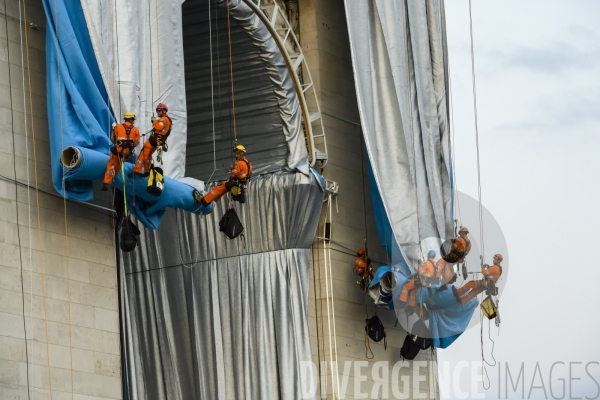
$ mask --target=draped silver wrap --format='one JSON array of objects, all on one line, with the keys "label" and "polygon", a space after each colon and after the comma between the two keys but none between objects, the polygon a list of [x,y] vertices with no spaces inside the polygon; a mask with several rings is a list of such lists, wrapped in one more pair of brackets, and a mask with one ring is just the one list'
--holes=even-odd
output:
[{"label": "draped silver wrap", "polygon": [[416,269],[419,256],[419,242],[423,241],[423,252],[437,248],[441,240],[452,237],[452,209],[451,164],[448,105],[448,69],[443,0],[356,1],[345,0],[346,11],[358,103],[365,142],[377,185],[396,240],[404,258],[412,269]]},{"label": "draped silver wrap", "polygon": [[122,257],[121,287],[123,302],[127,383],[132,400],[245,399],[299,399],[302,385],[314,385],[314,376],[302,373],[302,361],[311,361],[307,316],[309,256],[323,202],[323,192],[313,176],[281,172],[257,177],[250,181],[246,204],[235,207],[245,228],[245,237],[229,241],[219,232],[218,223],[228,205],[224,197],[211,215],[202,217],[176,210],[169,210],[157,231],[143,230],[137,250]]}]

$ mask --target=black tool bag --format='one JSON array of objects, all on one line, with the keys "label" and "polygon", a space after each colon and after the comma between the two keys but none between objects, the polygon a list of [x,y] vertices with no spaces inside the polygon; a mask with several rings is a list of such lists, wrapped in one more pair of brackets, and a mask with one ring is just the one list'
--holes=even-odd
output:
[{"label": "black tool bag", "polygon": [[411,333],[414,341],[421,349],[425,350],[432,346],[433,342],[431,338],[431,334],[427,326],[423,320],[419,319],[413,326]]},{"label": "black tool bag", "polygon": [[243,232],[244,228],[237,214],[233,208],[228,209],[222,218],[219,223],[220,231],[224,233],[229,239],[234,239],[239,236]]},{"label": "black tool bag", "polygon": [[412,335],[407,334],[400,352],[401,357],[407,360],[413,360],[418,354],[421,349],[414,341]]},{"label": "black tool bag", "polygon": [[375,315],[371,318],[366,320],[366,324],[365,329],[367,334],[372,341],[378,342],[384,339],[384,348],[387,349],[386,333],[383,324],[377,315]]},{"label": "black tool bag", "polygon": [[405,359],[412,360],[416,357],[420,350],[425,350],[432,346],[433,341],[432,341],[430,332],[423,320],[418,320],[413,326],[411,333],[407,335],[400,352],[401,356]]},{"label": "black tool bag", "polygon": [[137,238],[140,234],[140,232],[136,225],[127,217],[125,217],[121,225],[120,234],[119,233],[120,241],[120,247],[123,252],[129,252],[133,251],[136,247],[138,242],[138,238]]}]

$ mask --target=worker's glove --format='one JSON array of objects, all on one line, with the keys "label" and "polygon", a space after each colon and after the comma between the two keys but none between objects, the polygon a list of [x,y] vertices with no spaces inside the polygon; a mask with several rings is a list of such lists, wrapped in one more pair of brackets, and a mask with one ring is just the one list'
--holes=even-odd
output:
[{"label": "worker's glove", "polygon": [[151,122],[154,123],[156,119],[153,115],[151,118]]},{"label": "worker's glove", "polygon": [[225,186],[227,190],[231,190],[231,189],[235,184],[233,180],[231,179],[229,179],[225,184]]},{"label": "worker's glove", "polygon": [[114,129],[117,125],[114,121],[112,124],[112,128]]},{"label": "worker's glove", "polygon": [[417,286],[422,286],[422,282],[420,277],[418,275],[415,279],[414,277],[414,285]]},{"label": "worker's glove", "polygon": [[118,155],[118,151],[117,150],[116,145],[114,145],[110,147],[110,152],[116,156]]}]

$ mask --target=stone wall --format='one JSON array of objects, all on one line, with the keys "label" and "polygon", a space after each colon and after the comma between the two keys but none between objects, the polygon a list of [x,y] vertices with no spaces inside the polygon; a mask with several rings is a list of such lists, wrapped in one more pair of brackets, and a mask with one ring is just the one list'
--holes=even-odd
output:
[{"label": "stone wall", "polygon": [[[427,382],[413,382],[413,369],[418,367],[422,378],[428,374],[425,367],[426,353],[422,351],[414,362],[402,369],[397,376],[392,377],[392,368],[400,359],[400,350],[406,334],[399,324],[396,328],[394,312],[375,308],[372,300],[359,290],[353,270],[356,250],[363,247],[365,233],[367,238],[369,254],[376,266],[388,263],[386,255],[379,243],[372,208],[366,153],[363,142],[355,90],[345,12],[343,0],[299,0],[299,6],[301,45],[317,87],[326,130],[329,160],[323,172],[324,177],[339,184],[339,194],[332,204],[332,226],[331,263],[338,364],[341,385],[345,374],[350,377],[345,391],[347,400],[355,398],[354,377],[360,364],[352,363],[350,369],[344,371],[345,362],[368,362],[359,372],[367,379],[358,387],[366,398],[380,398],[383,392],[371,393],[376,380],[388,388],[389,398],[393,398],[392,386],[401,391],[408,389],[410,398],[421,395],[427,397]],[[318,239],[313,246],[313,266],[310,285],[309,304],[310,331],[314,362],[330,360],[329,332],[328,321],[333,321],[333,310],[327,311],[323,245]],[[369,344],[375,356],[370,361],[366,358],[365,335],[365,321],[368,312],[369,317],[377,313],[385,325],[387,336],[387,351],[383,342]],[[373,363],[384,360],[387,374],[381,370],[379,378],[371,374]],[[327,398],[332,398],[331,376],[328,376]],[[322,224],[317,234],[322,237]],[[438,396],[431,392],[431,398]]]},{"label": "stone wall", "polygon": [[[65,212],[63,200],[52,187],[47,119],[45,49],[45,14],[40,0],[26,0],[27,23],[34,23],[38,27],[27,29],[29,60],[29,76],[27,72],[27,54],[23,53],[26,68],[22,68],[21,25],[18,0],[0,0],[0,399],[71,399],[73,390],[75,400],[122,399],[116,265],[114,245],[114,232],[107,212],[88,205],[66,202],[68,238],[65,234]],[[37,172],[39,191],[27,190],[27,155],[29,159],[29,180],[33,188]],[[99,203],[105,206],[110,204],[110,198],[100,198]],[[30,108],[29,79],[31,83],[33,114]],[[35,164],[34,159],[32,119],[35,132]],[[24,101],[23,77],[25,77],[25,106]],[[26,134],[29,150],[26,154]]]}]

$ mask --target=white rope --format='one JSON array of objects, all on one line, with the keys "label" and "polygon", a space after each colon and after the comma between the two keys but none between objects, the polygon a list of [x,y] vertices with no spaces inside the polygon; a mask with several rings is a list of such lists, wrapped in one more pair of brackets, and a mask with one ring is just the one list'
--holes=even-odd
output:
[{"label": "white rope", "polygon": [[415,197],[417,220],[418,246],[419,265],[415,268],[418,270],[422,260],[421,236],[420,225],[419,205],[418,198],[416,164],[413,119],[412,114],[412,94],[409,76],[409,70],[408,47],[409,43],[407,35],[407,30],[408,18],[406,7],[409,5],[407,1],[403,7],[403,30],[405,42],[404,57],[405,55],[405,64],[407,95],[411,135],[412,155],[412,160],[413,180],[415,193]]},{"label": "white rope", "polygon": [[211,90],[211,98],[212,120],[212,127],[213,149],[213,171],[211,175],[208,180],[209,183],[217,169],[216,152],[216,145],[215,122],[214,92],[214,84],[213,61],[213,56],[212,33],[212,25],[211,6],[212,0],[208,0],[208,8],[209,30],[209,38],[210,68]]},{"label": "white rope", "polygon": [[[331,289],[331,298],[332,312],[333,328],[334,350],[335,360],[336,382],[337,389],[338,393],[338,398],[340,393],[339,378],[338,358],[337,349],[337,339],[335,323],[335,310],[334,306],[333,285],[333,278],[331,278],[329,282]],[[333,276],[331,268],[331,246],[330,241],[327,246],[327,267],[329,270],[329,276],[332,277]],[[329,221],[331,225],[332,219],[332,207],[331,203],[332,199],[332,195],[330,193],[329,198]],[[330,240],[332,232],[330,228]]]},{"label": "white rope", "polygon": [[473,94],[474,116],[475,125],[476,143],[477,165],[478,187],[478,207],[480,234],[480,239],[481,255],[480,253],[481,264],[483,265],[485,257],[485,253],[483,228],[481,185],[480,157],[479,144],[477,109],[476,84],[476,80],[474,62],[473,26],[472,21],[472,15],[471,0],[469,0],[469,11],[470,33],[471,62],[472,70],[472,88]]},{"label": "white rope", "polygon": [[[330,362],[333,367],[333,359],[332,339],[331,324],[330,301],[329,303],[330,294],[329,275],[327,265],[327,259],[326,240],[324,234],[323,243],[323,253],[324,257],[326,293],[327,318],[328,322],[329,351],[330,357]],[[335,398],[335,387],[332,387],[332,392],[334,400]],[[333,378],[333,368],[331,372],[332,380]],[[325,220],[325,225],[327,222],[327,217]],[[331,194],[330,197],[331,200]]]},{"label": "white rope", "polygon": [[[30,281],[30,307],[29,322],[30,330],[33,326],[33,281],[32,246],[31,210],[30,180],[29,157],[28,123],[27,118],[26,94],[25,77],[25,65],[24,54],[23,29],[25,29],[22,13],[21,2],[20,0],[18,2],[19,16],[19,20],[21,23],[19,24],[20,42],[22,80],[24,113],[24,124],[26,159],[27,200],[28,210],[28,246],[29,250],[28,258]],[[33,381],[34,375],[33,369],[27,368],[30,375],[29,382]],[[27,337],[25,337],[26,344],[27,346]]]}]

